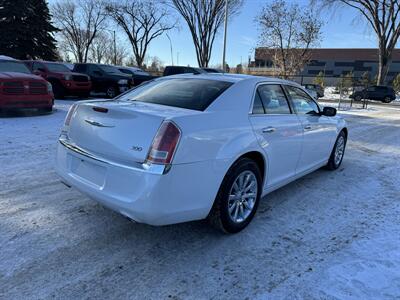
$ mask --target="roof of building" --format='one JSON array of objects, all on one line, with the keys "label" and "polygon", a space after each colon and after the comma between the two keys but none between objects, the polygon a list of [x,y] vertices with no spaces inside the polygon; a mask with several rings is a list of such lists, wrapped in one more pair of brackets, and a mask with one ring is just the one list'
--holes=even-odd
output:
[{"label": "roof of building", "polygon": [[[374,61],[378,61],[378,49],[370,48],[315,48],[309,50],[311,60],[355,60]],[[276,49],[272,49],[263,47],[255,48],[255,56],[256,60],[265,60],[272,56],[275,50]],[[392,60],[396,60],[400,61],[400,49],[394,49],[393,51]],[[302,51],[302,49],[294,49],[294,51]]]}]

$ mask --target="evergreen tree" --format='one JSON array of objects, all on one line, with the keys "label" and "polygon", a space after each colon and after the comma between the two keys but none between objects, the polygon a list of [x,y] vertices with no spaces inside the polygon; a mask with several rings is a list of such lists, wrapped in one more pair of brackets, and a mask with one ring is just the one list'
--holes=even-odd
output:
[{"label": "evergreen tree", "polygon": [[57,30],[51,23],[51,17],[46,0],[0,0],[0,54],[7,55],[19,59],[38,59],[53,60],[57,58],[56,46],[56,42],[53,35]]},{"label": "evergreen tree", "polygon": [[324,74],[321,70],[315,78],[314,77],[313,83],[316,84],[321,85],[319,86],[324,87]]}]

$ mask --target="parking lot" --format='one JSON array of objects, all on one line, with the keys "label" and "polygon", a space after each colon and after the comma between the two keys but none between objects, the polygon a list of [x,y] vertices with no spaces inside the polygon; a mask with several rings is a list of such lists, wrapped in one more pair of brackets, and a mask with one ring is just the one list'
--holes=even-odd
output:
[{"label": "parking lot", "polygon": [[0,120],[0,215],[0,299],[39,298],[117,298],[228,299],[263,298],[272,299],[293,298],[320,299],[371,299],[376,298],[398,299],[400,282],[400,176],[400,108],[370,105],[368,110],[353,110],[342,113],[349,125],[349,142],[343,165],[335,172],[320,170],[290,184],[266,196],[261,203],[254,221],[247,229],[237,235],[222,235],[203,222],[195,222],[162,227],[153,227],[132,222],[61,183],[53,168],[55,153],[60,126],[72,101],[65,100],[55,102],[55,112],[48,114],[29,113],[25,116],[3,116]]}]

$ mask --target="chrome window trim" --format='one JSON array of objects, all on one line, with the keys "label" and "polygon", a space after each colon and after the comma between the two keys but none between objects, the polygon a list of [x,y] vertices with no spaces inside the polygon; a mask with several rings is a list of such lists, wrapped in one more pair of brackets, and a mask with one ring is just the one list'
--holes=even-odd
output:
[{"label": "chrome window trim", "polygon": [[76,145],[70,142],[66,136],[60,136],[59,141],[61,145],[72,151],[81,155],[102,163],[113,166],[117,167],[126,168],[134,171],[143,172],[160,175],[164,174],[168,172],[171,166],[169,165],[152,164],[146,163],[142,163],[132,162],[137,165],[137,167],[133,166],[129,166],[118,163],[104,158],[99,156]]},{"label": "chrome window trim", "polygon": [[[296,115],[296,114],[293,109],[292,110],[291,104],[285,91],[283,85],[286,83],[271,81],[267,81],[269,82],[258,82],[255,87],[254,87],[251,101],[249,111],[249,116],[279,116]],[[279,85],[285,95],[288,105],[290,112],[289,114],[270,114],[266,113],[262,114],[253,114],[253,108],[255,97],[255,95],[259,86],[263,86],[261,85]]]}]

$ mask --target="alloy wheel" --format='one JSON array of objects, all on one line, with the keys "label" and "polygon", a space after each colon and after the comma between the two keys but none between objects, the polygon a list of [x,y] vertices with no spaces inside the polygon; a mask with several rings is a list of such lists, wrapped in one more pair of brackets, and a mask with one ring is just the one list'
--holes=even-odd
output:
[{"label": "alloy wheel", "polygon": [[240,223],[246,220],[252,212],[255,206],[256,200],[257,199],[258,185],[257,179],[255,175],[252,171],[246,170],[239,174],[234,181],[232,186],[230,190],[228,202],[228,209],[229,215],[232,221],[236,223]]},{"label": "alloy wheel", "polygon": [[334,158],[334,161],[336,165],[339,165],[342,159],[344,154],[345,142],[345,138],[341,135],[338,139],[336,146]]}]

